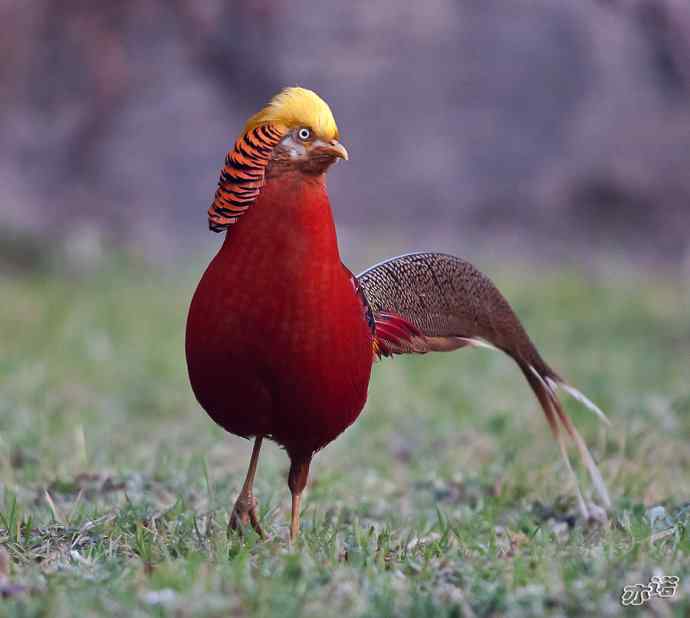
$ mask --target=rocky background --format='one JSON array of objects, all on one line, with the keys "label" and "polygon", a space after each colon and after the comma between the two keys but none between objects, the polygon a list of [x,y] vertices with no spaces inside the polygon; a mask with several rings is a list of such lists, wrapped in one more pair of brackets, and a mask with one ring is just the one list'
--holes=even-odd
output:
[{"label": "rocky background", "polygon": [[352,159],[330,174],[330,192],[345,251],[352,259],[405,248],[442,248],[466,255],[480,251],[586,263],[603,255],[612,261],[677,265],[690,263],[690,2],[683,0],[432,0],[425,2],[311,2],[307,0],[122,0],[115,2],[0,0],[0,264],[24,260],[57,246],[86,255],[112,245],[160,256],[207,250],[220,240],[206,230],[206,213],[224,156],[247,117],[283,86],[298,84],[315,89],[331,104]]}]

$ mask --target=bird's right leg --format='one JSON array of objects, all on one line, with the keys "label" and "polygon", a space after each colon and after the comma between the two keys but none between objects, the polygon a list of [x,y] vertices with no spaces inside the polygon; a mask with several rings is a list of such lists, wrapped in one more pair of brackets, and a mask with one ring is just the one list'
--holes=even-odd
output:
[{"label": "bird's right leg", "polygon": [[292,496],[291,522],[290,529],[290,542],[295,541],[299,534],[300,530],[301,497],[308,480],[309,469],[311,461],[311,456],[307,457],[293,457],[291,454],[291,464],[288,477],[288,483]]},{"label": "bird's right leg", "polygon": [[232,529],[240,531],[250,523],[255,531],[264,539],[266,535],[259,522],[257,512],[257,501],[253,494],[253,484],[263,437],[257,436],[254,443],[248,471],[241,491],[237,499],[230,517],[228,528],[228,535]]}]

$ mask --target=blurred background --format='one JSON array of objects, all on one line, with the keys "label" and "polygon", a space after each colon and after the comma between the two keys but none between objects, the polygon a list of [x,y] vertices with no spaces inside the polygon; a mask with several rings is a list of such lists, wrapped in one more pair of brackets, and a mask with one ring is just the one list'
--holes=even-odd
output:
[{"label": "blurred background", "polygon": [[331,104],[352,159],[331,172],[329,186],[344,255],[355,266],[390,253],[430,247],[498,260],[513,256],[588,266],[600,262],[687,268],[690,257],[690,4],[685,0],[432,0],[422,3],[279,0],[122,0],[117,3],[37,0],[30,2],[0,1],[0,264],[29,267],[58,253],[87,264],[115,248],[163,261],[174,256],[211,253],[221,239],[207,231],[206,215],[225,154],[248,117],[285,85],[302,85],[316,90]]},{"label": "blurred background", "polygon": [[[0,616],[98,616],[404,616],[497,616],[620,616],[620,589],[662,573],[681,577],[678,605],[649,605],[656,616],[690,614],[690,0],[116,0],[0,0]],[[572,488],[537,403],[517,368],[503,355],[477,351],[377,363],[365,413],[345,434],[317,456],[306,501],[303,559],[271,541],[229,553],[224,531],[228,508],[242,485],[250,444],[227,434],[203,413],[189,386],[184,351],[185,321],[193,289],[223,237],[208,231],[207,214],[225,156],[248,117],[288,84],[312,88],[331,104],[351,160],[331,170],[328,182],[344,262],[355,272],[388,256],[429,248],[466,257],[495,280],[547,360],[611,416],[610,430],[572,400],[568,408],[597,460],[615,501],[609,525],[580,527]],[[287,457],[270,442],[262,451],[256,489],[266,526],[279,544],[288,534]]]}]

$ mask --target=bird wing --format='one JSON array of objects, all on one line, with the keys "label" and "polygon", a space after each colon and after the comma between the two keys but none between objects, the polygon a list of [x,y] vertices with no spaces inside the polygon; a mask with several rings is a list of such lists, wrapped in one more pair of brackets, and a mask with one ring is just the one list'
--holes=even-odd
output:
[{"label": "bird wing", "polygon": [[580,509],[587,519],[589,514],[567,454],[562,428],[574,442],[596,490],[605,506],[610,508],[610,500],[602,477],[587,447],[556,395],[559,388],[573,396],[608,423],[604,413],[580,392],[564,380],[546,364],[507,301],[490,279],[469,263],[451,255],[436,253],[412,253],[387,260],[368,269],[356,277],[360,292],[368,304],[374,323],[374,353],[380,357],[398,354],[454,350],[465,346],[486,347],[503,351],[518,364],[541,406],[554,436],[557,440],[567,468],[574,480]]}]

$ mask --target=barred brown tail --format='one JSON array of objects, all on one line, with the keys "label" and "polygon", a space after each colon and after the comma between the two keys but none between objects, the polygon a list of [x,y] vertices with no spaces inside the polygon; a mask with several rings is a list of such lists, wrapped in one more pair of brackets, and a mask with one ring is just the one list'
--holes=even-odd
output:
[{"label": "barred brown tail", "polygon": [[560,449],[568,472],[574,480],[578,503],[583,516],[589,518],[590,512],[581,492],[567,452],[565,435],[572,439],[591,478],[595,489],[606,508],[610,507],[610,499],[601,475],[585,443],[561,404],[556,391],[562,389],[585,405],[607,423],[604,413],[579,391],[566,382],[545,363],[509,304],[491,280],[469,263],[451,255],[435,253],[413,253],[388,260],[369,269],[357,277],[359,290],[366,301],[368,315],[373,315],[374,352],[380,356],[407,353],[425,353],[431,351],[449,351],[466,346],[485,347],[501,350],[515,360],[536,395]]}]

